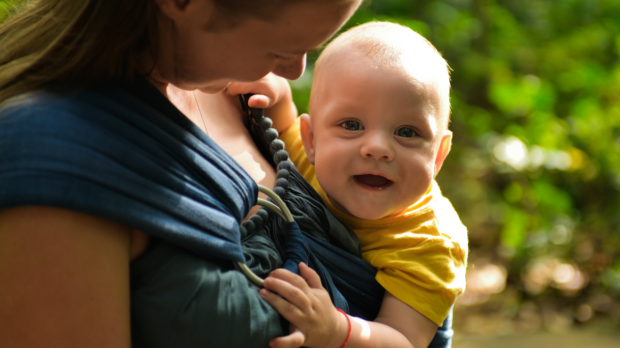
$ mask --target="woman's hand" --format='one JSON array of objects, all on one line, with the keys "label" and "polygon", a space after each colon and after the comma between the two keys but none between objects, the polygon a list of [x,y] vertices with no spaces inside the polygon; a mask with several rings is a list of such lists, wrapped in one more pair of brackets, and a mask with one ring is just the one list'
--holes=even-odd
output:
[{"label": "woman's hand", "polygon": [[291,325],[289,335],[273,339],[269,345],[273,348],[298,347],[303,346],[315,348],[322,347],[340,347],[346,338],[348,327],[347,318],[336,310],[332,303],[328,293],[322,286],[318,274],[304,263],[299,263],[300,276],[284,269],[279,269],[272,272],[269,277],[265,279],[265,288],[260,291],[260,296],[273,306]]},{"label": "woman's hand", "polygon": [[248,101],[249,107],[265,109],[265,115],[273,120],[273,128],[280,132],[288,128],[294,121],[297,116],[297,109],[293,102],[291,89],[287,80],[272,73],[270,73],[259,80],[252,82],[232,82],[226,92],[231,96],[236,96],[240,94],[246,94],[250,93],[254,94]]}]

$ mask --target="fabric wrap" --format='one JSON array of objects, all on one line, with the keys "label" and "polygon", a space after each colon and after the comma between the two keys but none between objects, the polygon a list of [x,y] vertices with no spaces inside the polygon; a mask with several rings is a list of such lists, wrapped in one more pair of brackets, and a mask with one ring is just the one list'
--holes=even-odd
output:
[{"label": "fabric wrap", "polygon": [[3,107],[0,114],[0,209],[30,204],[54,206],[96,215],[140,230],[201,255],[233,261],[243,261],[239,223],[257,200],[257,184],[222,149],[194,125],[147,82],[142,80],[127,86],[133,96],[119,88],[101,88],[93,91],[85,90],[60,94],[44,92],[23,96]]}]

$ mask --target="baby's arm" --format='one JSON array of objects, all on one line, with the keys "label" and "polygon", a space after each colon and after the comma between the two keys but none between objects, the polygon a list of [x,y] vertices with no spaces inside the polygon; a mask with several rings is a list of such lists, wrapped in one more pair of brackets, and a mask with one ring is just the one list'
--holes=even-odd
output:
[{"label": "baby's arm", "polygon": [[410,306],[403,302],[386,290],[380,310],[377,317],[374,322],[386,325],[402,334],[406,337],[413,347],[428,347],[436,332],[438,327],[435,323]]},{"label": "baby's arm", "polygon": [[280,133],[290,127],[294,122],[297,116],[297,110],[292,98],[292,94],[290,84],[283,78],[270,73],[259,80],[252,82],[235,82],[231,83],[226,92],[231,96],[250,93],[254,94],[248,101],[248,105],[253,108],[260,108],[265,109],[265,116],[269,117],[273,122],[273,128]]},{"label": "baby's arm", "polygon": [[[261,290],[260,295],[291,323],[291,335],[273,339],[269,345],[274,348],[281,348],[305,346],[313,348],[340,348],[345,341],[349,328],[349,324],[346,317],[335,309],[317,274],[302,262],[299,266],[301,277],[283,269],[275,270],[265,281],[265,289]],[[437,329],[437,325],[386,291],[379,314],[373,323],[359,318],[350,317],[351,331],[347,347],[428,347]]]}]

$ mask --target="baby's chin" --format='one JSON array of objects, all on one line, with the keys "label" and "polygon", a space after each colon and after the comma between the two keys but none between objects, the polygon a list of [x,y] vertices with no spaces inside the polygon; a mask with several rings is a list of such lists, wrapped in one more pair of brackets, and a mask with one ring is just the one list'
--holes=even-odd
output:
[{"label": "baby's chin", "polygon": [[356,207],[349,207],[349,209],[339,203],[330,197],[329,198],[332,204],[338,209],[344,213],[363,220],[378,220],[384,218],[395,216],[404,211],[407,207],[398,210],[393,212],[388,212],[375,209],[356,209]]},{"label": "baby's chin", "polygon": [[385,218],[387,218],[399,215],[402,211],[406,209],[405,207],[404,209],[400,209],[394,212],[378,212],[374,211],[370,212],[363,211],[365,212],[356,212],[356,214],[350,214],[364,220],[377,220]]}]

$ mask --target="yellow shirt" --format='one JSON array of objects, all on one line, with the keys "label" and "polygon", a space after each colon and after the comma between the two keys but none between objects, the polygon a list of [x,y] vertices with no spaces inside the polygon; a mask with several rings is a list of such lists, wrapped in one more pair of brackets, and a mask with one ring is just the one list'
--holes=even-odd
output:
[{"label": "yellow shirt", "polygon": [[305,154],[299,131],[299,118],[293,125],[281,134],[280,139],[284,141],[289,157],[299,171],[320,195],[330,211],[352,229],[360,239],[363,259],[378,270],[376,280],[388,291],[396,297],[439,325],[443,323],[456,299],[465,290],[465,274],[468,248],[467,231],[448,199],[442,196],[438,186],[434,180],[424,197],[397,216],[373,220],[363,220],[342,212],[333,205],[317,181],[313,165],[310,164]]}]

